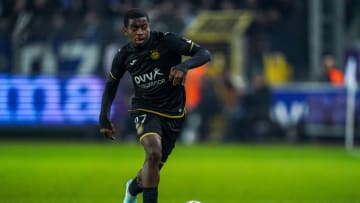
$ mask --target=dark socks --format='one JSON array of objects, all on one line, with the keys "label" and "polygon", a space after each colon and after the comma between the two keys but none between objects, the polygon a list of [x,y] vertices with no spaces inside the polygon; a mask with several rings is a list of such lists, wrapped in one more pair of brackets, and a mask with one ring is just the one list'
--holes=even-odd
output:
[{"label": "dark socks", "polygon": [[143,203],[157,203],[158,197],[158,188],[143,188]]},{"label": "dark socks", "polygon": [[135,196],[140,193],[143,192],[143,188],[141,186],[137,181],[137,180],[136,176],[131,183],[129,187],[129,191],[131,195]]}]

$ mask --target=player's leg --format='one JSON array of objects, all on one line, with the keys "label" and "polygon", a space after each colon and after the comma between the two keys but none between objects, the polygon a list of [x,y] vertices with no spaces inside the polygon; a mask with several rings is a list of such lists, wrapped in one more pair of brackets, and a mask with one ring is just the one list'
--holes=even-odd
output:
[{"label": "player's leg", "polygon": [[[181,131],[182,126],[184,122],[184,118],[176,119],[169,119],[156,116],[149,114],[137,113],[138,114],[133,114],[134,120],[136,124],[136,128],[139,136],[140,136],[140,143],[146,137],[150,135],[153,136],[160,135],[163,137],[159,137],[161,144],[161,149],[157,153],[161,152],[161,160],[158,164],[159,172],[167,159],[175,145],[175,143]],[[127,187],[127,194],[133,199],[135,199],[135,201],[129,201],[129,203],[135,203],[136,201],[136,195],[143,191],[143,169],[140,169],[136,177],[128,182]],[[159,144],[159,139],[156,143]],[[145,147],[144,145],[145,153],[146,151]]]},{"label": "player's leg", "polygon": [[[131,195],[133,196],[137,196],[138,194],[143,192],[142,181],[141,175],[142,171],[142,169],[140,169],[137,174],[138,175],[134,178],[135,179],[129,180],[129,186],[128,190]],[[164,163],[162,161],[159,166],[159,169],[160,171]]]},{"label": "player's leg", "polygon": [[[147,161],[151,154],[157,154],[152,152],[153,145],[149,142],[143,141],[148,139],[147,137],[151,137],[155,136],[158,140],[154,143],[158,143],[153,146],[158,146],[161,141],[160,134],[162,134],[161,125],[157,116],[143,112],[137,111],[139,112],[134,112],[130,115],[133,117],[135,124],[137,133],[144,148],[147,158],[144,163],[144,166],[147,166]],[[137,175],[134,179],[128,181],[127,183],[126,194],[124,199],[124,203],[136,203],[136,197],[139,193],[143,192],[143,174],[144,168],[140,169]],[[159,149],[156,150],[161,152],[161,144]],[[148,173],[149,169],[144,172]],[[125,201],[129,199],[132,201]],[[149,139],[151,140],[154,138]]]},{"label": "player's leg", "polygon": [[161,138],[159,134],[155,133],[147,133],[141,137],[140,141],[144,148],[146,155],[145,161],[141,173],[141,181],[143,189],[143,203],[157,203],[158,195],[158,188],[160,177],[160,171],[159,166],[161,162],[162,154],[162,149]]},{"label": "player's leg", "polygon": [[[151,202],[157,202],[157,187],[159,183],[159,172],[162,166],[161,160],[162,154],[161,140],[160,136],[156,133],[147,133],[142,137],[141,137],[140,141],[144,147],[145,153],[146,153],[146,157],[143,168],[139,170],[137,176],[133,179],[128,181],[126,185],[126,194],[124,199],[124,203],[136,203],[136,197],[139,193],[144,192],[143,196],[144,200],[144,203]],[[145,199],[151,199],[147,202]],[[156,198],[156,201],[152,199]]]},{"label": "player's leg", "polygon": [[161,123],[163,127],[163,132],[160,138],[159,133],[151,132],[145,133],[140,137],[140,141],[143,145],[146,153],[146,159],[143,168],[139,171],[137,176],[132,181],[129,190],[135,196],[143,191],[143,203],[150,203],[157,202],[157,188],[159,183],[160,175],[160,171],[165,162],[175,146],[175,143],[180,134],[182,126],[184,122],[184,118],[178,119],[171,119],[159,118]]}]

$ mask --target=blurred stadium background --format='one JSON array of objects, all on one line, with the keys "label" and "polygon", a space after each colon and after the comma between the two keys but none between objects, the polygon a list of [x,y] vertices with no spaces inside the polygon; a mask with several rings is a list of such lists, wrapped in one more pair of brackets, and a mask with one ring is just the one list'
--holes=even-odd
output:
[{"label": "blurred stadium background", "polygon": [[[97,124],[103,86],[115,52],[128,41],[122,33],[122,17],[127,8],[143,7],[150,15],[153,30],[178,32],[211,50],[214,59],[208,65],[189,72],[187,81],[188,115],[186,124],[177,149],[163,172],[160,202],[184,202],[193,198],[206,202],[360,202],[360,160],[355,153],[347,153],[344,146],[353,151],[357,146],[360,135],[360,96],[356,82],[360,77],[360,0],[184,0],[180,1],[150,0],[0,0],[0,202],[121,202],[123,183],[133,175],[142,162],[142,150],[135,138],[133,124],[127,112],[132,92],[131,81],[127,75],[122,81],[112,110],[112,119],[117,129],[116,143],[107,142],[99,133]],[[130,158],[123,154],[134,154]]]}]

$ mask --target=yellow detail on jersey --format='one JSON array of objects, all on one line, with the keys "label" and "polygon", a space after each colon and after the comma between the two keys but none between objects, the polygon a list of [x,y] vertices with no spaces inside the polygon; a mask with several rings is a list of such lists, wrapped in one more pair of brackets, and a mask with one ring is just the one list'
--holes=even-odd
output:
[{"label": "yellow detail on jersey", "polygon": [[192,41],[191,46],[189,50],[189,52],[191,52],[193,47],[194,47],[194,41],[193,43]]},{"label": "yellow detail on jersey", "polygon": [[117,80],[117,78],[113,75],[111,71],[110,70],[109,74],[112,79]]},{"label": "yellow detail on jersey", "polygon": [[152,50],[150,50],[151,55],[149,56],[154,60],[156,60],[160,58],[160,54],[158,50],[156,49]]},{"label": "yellow detail on jersey", "polygon": [[183,110],[181,115],[177,115],[175,116],[166,114],[151,110],[147,109],[139,108],[133,110],[129,110],[129,112],[140,111],[142,111],[154,114],[168,118],[181,118],[185,116],[185,109]]},{"label": "yellow detail on jersey", "polygon": [[161,137],[158,133],[154,132],[151,132],[143,134],[139,139],[141,143],[143,139],[147,136],[151,135],[155,136],[159,136],[161,139]]},{"label": "yellow detail on jersey", "polygon": [[139,135],[143,133],[144,129],[143,125],[140,125],[136,127],[137,134]]}]

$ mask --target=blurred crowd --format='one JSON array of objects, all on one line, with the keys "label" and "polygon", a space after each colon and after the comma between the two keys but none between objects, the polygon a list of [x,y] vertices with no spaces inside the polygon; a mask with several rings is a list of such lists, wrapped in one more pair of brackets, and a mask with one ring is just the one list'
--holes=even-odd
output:
[{"label": "blurred crowd", "polygon": [[[100,66],[106,66],[106,60],[111,57],[106,55],[108,45],[114,43],[121,44],[126,40],[122,33],[122,17],[125,11],[134,7],[141,7],[148,11],[152,22],[152,29],[166,31],[182,33],[187,26],[191,23],[197,14],[203,10],[216,10],[247,9],[253,11],[256,15],[254,22],[248,30],[249,41],[251,45],[249,51],[250,64],[256,64],[259,53],[269,48],[269,35],[275,24],[286,18],[291,9],[293,4],[291,0],[226,0],[222,1],[210,0],[187,0],[181,1],[147,0],[20,0],[1,0],[0,5],[0,55],[1,59],[0,72],[23,73],[23,74],[40,73],[50,74],[67,72],[69,68],[63,67],[61,63],[70,63],[68,59],[74,54],[74,43],[70,44],[66,42],[78,40],[83,42],[75,48],[79,49],[85,44],[92,47],[86,47],[89,56],[95,56],[93,62],[88,62],[87,67],[77,66],[76,73],[97,73],[102,72]],[[43,55],[41,60],[39,55]]]},{"label": "blurred crowd", "polygon": [[[108,45],[122,46],[126,39],[122,33],[122,17],[128,8],[139,7],[144,8],[149,14],[152,21],[152,29],[165,31],[182,33],[193,21],[199,12],[206,10],[226,10],[245,9],[253,13],[253,21],[246,31],[247,50],[245,58],[246,76],[250,76],[253,72],[262,69],[272,84],[283,83],[292,80],[306,80],[310,72],[307,53],[308,49],[308,7],[308,1],[278,0],[187,0],[180,1],[167,0],[0,0],[0,73],[19,73],[30,74],[34,72],[47,74],[62,73],[75,69],[74,73],[106,73],[108,63],[115,48]],[[345,18],[346,34],[353,39],[360,38],[358,24],[360,17],[357,11],[360,7],[360,3],[355,0],[345,0]],[[93,60],[87,62],[86,66],[73,62],[74,55],[81,55],[74,50],[86,49],[87,57],[92,56]],[[69,64],[73,64],[74,68],[67,68]],[[274,68],[274,66],[282,66],[282,68]],[[39,55],[43,55],[41,61]]]}]

